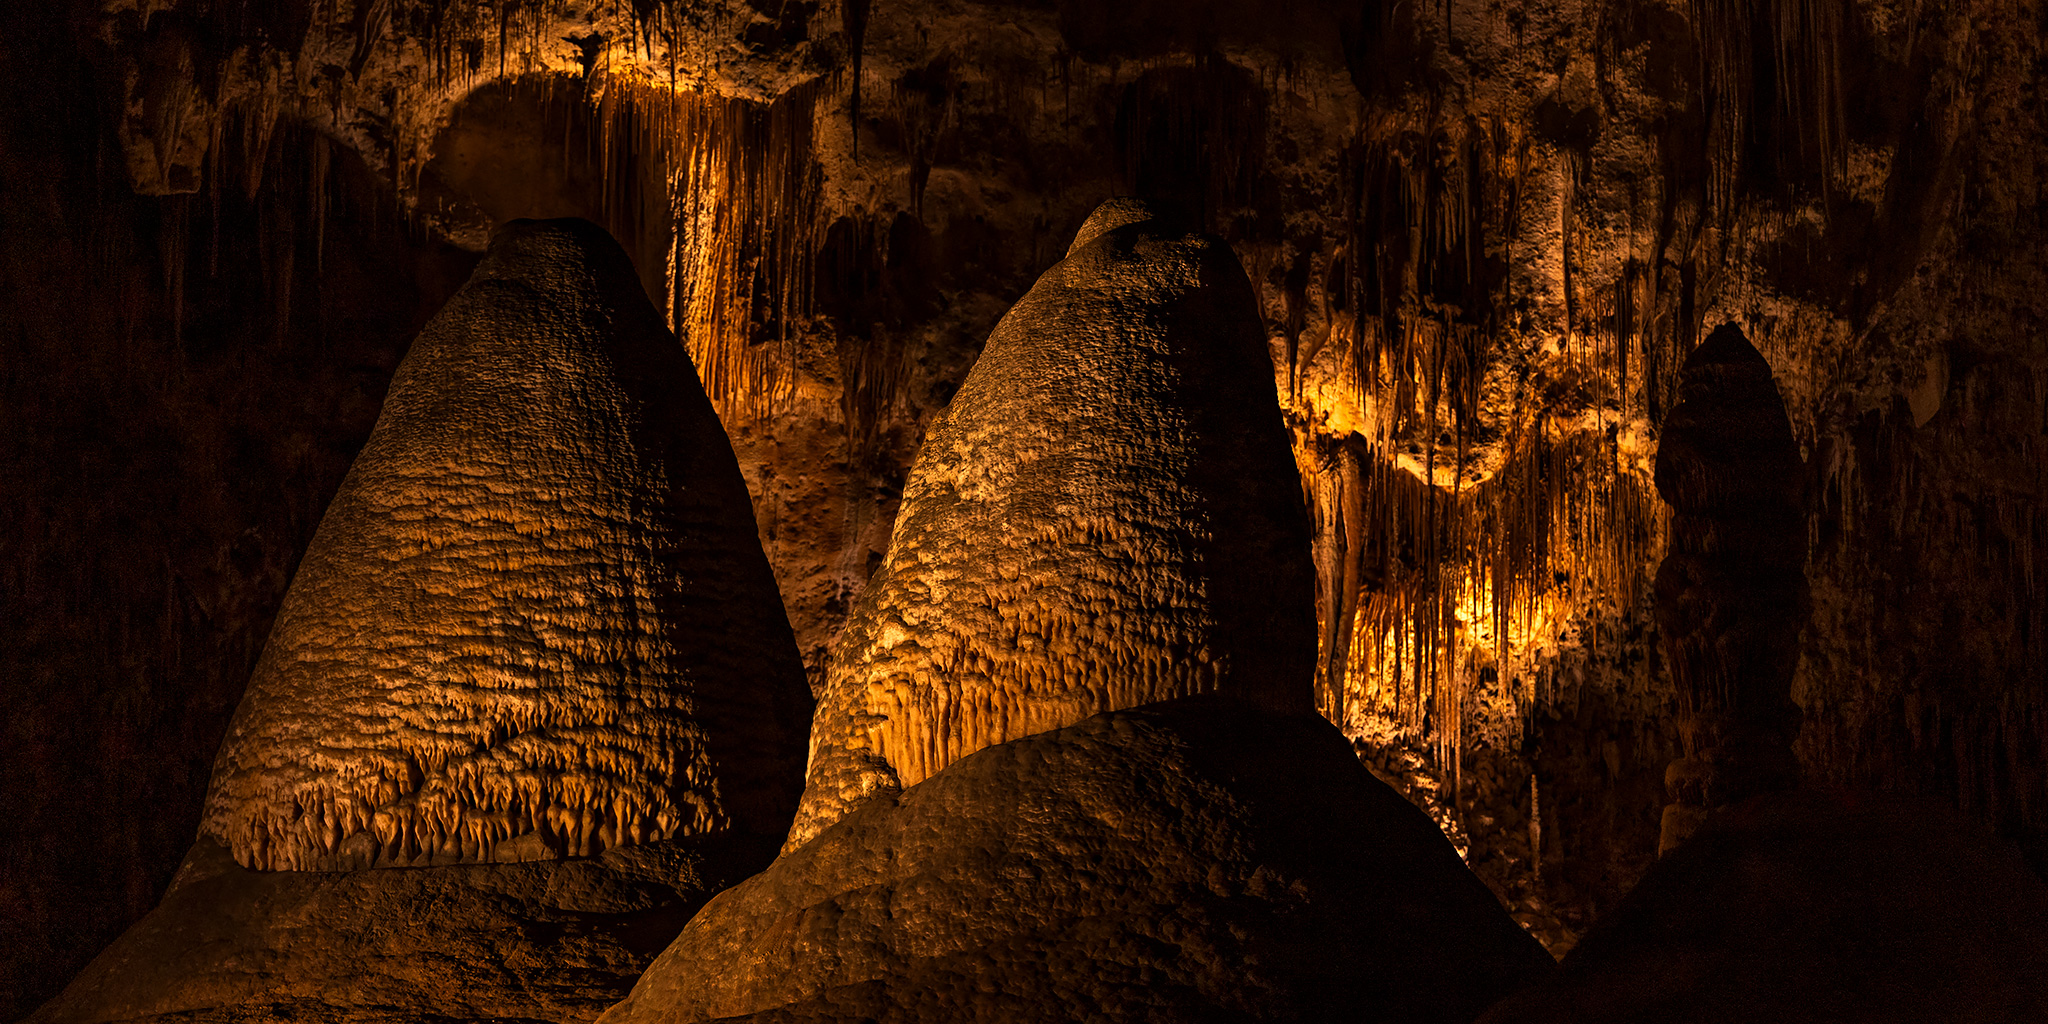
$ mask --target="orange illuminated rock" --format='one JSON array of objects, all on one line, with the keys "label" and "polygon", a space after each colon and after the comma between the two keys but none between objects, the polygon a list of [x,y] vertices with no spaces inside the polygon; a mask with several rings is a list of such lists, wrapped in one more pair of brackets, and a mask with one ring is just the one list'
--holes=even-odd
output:
[{"label": "orange illuminated rock", "polygon": [[295,869],[517,861],[584,855],[635,842],[728,830],[779,832],[795,802],[809,692],[732,452],[682,348],[657,318],[622,251],[603,231],[582,221],[516,222],[501,230],[474,276],[424,330],[398,372],[375,430],[335,497],[299,570],[217,760],[202,827],[249,867]]},{"label": "orange illuminated rock", "polygon": [[1304,508],[1251,287],[1233,252],[1218,240],[1172,228],[1134,200],[1116,200],[1095,211],[1068,252],[1001,321],[944,416],[932,425],[905,488],[886,562],[870,582],[836,643],[812,736],[809,784],[788,848],[797,846],[868,798],[918,782],[983,747],[1072,724],[1100,712],[1205,692],[1225,692],[1270,709],[1308,711],[1316,650],[1313,580]]},{"label": "orange illuminated rock", "polygon": [[516,222],[501,229],[473,277],[414,342],[371,437],[319,526],[219,756],[200,838],[165,898],[35,1016],[38,1024],[110,1022],[588,1020],[617,999],[711,894],[767,864],[788,827],[799,790],[808,690],[732,452],[681,346],[656,317],[621,249],[585,221]]},{"label": "orange illuminated rock", "polygon": [[1212,695],[1095,716],[1070,727],[978,750],[903,793],[871,800],[761,874],[712,899],[600,1024],[678,1024],[751,1015],[750,1020],[960,1024],[1021,1021],[1374,1021],[1383,1024],[1465,1024],[1491,1002],[1551,971],[1550,956],[1512,920],[1426,816],[1368,773],[1335,728],[1312,713],[1276,714]]}]

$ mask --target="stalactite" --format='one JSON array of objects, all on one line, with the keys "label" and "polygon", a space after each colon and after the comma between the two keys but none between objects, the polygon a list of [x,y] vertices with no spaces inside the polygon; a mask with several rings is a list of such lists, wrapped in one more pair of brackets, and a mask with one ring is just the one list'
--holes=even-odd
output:
[{"label": "stalactite", "polygon": [[[817,85],[799,89],[769,105],[615,81],[596,97],[607,186],[605,202],[615,215],[631,223],[646,219],[642,204],[661,202],[669,229],[664,273],[670,322],[686,341],[703,383],[723,417],[757,417],[786,398],[791,385],[789,345],[810,309],[810,261],[817,246],[816,193],[818,175],[809,140]],[[665,196],[642,196],[639,181],[622,181],[620,168],[648,166],[665,167]]]},{"label": "stalactite", "polygon": [[1842,171],[1848,150],[1841,80],[1843,0],[1691,0],[1691,18],[1700,47],[1709,132],[1707,151],[1710,205],[1725,225],[1734,214],[1745,187],[1764,194],[1778,188],[1799,188],[1824,195]]},{"label": "stalactite", "polygon": [[[1349,731],[1427,749],[1455,791],[1470,733],[1468,695],[1485,665],[1524,717],[1542,700],[1534,685],[1541,661],[1578,635],[1598,638],[1589,616],[1627,614],[1635,607],[1661,542],[1662,517],[1651,499],[1639,420],[1650,403],[1634,396],[1663,374],[1644,366],[1652,347],[1674,345],[1670,314],[1645,274],[1624,266],[1604,294],[1579,296],[1577,320],[1545,360],[1501,377],[1498,365],[1516,328],[1496,318],[1507,304],[1504,247],[1515,232],[1529,160],[1527,142],[1502,123],[1475,119],[1361,142],[1341,156],[1344,234],[1328,263],[1324,304],[1332,345],[1348,351],[1346,381],[1360,421],[1345,432],[1308,417],[1297,423],[1298,447],[1315,524],[1324,593],[1322,674],[1343,676],[1345,696],[1324,701]],[[1362,467],[1354,485],[1338,470],[1341,452]]]},{"label": "stalactite", "polygon": [[851,132],[851,149],[853,159],[857,162],[859,158],[858,144],[864,58],[865,36],[872,0],[841,0],[842,32],[849,50],[850,76],[849,125]]}]

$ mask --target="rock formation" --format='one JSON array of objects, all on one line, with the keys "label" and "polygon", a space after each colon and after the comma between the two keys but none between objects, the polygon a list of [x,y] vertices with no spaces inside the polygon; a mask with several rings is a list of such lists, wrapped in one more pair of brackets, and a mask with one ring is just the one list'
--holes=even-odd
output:
[{"label": "rock formation", "polygon": [[1664,651],[1684,708],[1679,731],[1684,753],[1666,772],[1671,797],[1663,818],[1660,853],[1683,843],[1710,810],[1798,784],[1798,765],[1792,749],[1800,718],[1790,694],[1807,594],[1803,570],[1807,538],[1801,501],[1804,478],[1799,453],[1768,363],[1733,324],[1720,327],[1685,359],[1678,401],[1666,422],[1657,455],[1655,479],[1661,496],[1674,508],[1669,550],[1656,579],[1656,609]]},{"label": "rock formation", "polygon": [[1313,570],[1308,560],[1305,515],[1245,274],[1227,246],[1157,221],[1142,204],[1123,199],[1104,204],[1083,226],[1068,252],[1002,320],[942,420],[932,426],[908,481],[887,556],[837,639],[811,742],[810,778],[790,847],[799,845],[874,793],[915,784],[977,749],[1071,724],[1099,712],[1216,690],[1277,710],[1308,710],[1314,654]]},{"label": "rock formation", "polygon": [[1497,998],[1548,973],[1550,957],[1510,919],[1425,815],[1369,775],[1334,728],[1310,714],[1280,714],[1210,695],[1094,716],[1074,726],[981,749],[900,794],[873,799],[761,874],[712,900],[603,1024],[678,1024],[752,1014],[761,1021],[1276,1020],[1467,1021]]},{"label": "rock formation", "polygon": [[588,1019],[610,1003],[706,897],[766,862],[794,812],[808,692],[734,459],[682,348],[655,316],[622,250],[600,229],[583,221],[511,222],[471,278],[413,344],[371,437],[320,525],[219,756],[200,840],[165,900],[36,1017],[47,1023],[177,1016],[181,1019]]},{"label": "rock formation", "polygon": [[353,872],[255,871],[238,866],[220,844],[201,839],[160,905],[90,963],[62,992],[28,1019],[35,1024],[103,1024],[115,1021],[222,1024],[301,1020],[345,1024],[445,1024],[451,1020],[588,1022],[628,992],[638,976],[711,895],[746,877],[773,856],[775,841],[753,837],[702,837],[617,848],[590,859]]},{"label": "rock formation", "polygon": [[1481,1024],[1612,1024],[1653,1021],[1665,1024],[1723,1021],[1885,1024],[1926,1021],[1982,1024],[2048,1020],[2048,891],[2012,847],[1941,808],[1802,792],[1762,796],[1707,822],[1689,842],[1655,864],[1635,890],[1569,953],[1554,978],[1508,999],[1481,1018]]},{"label": "rock formation", "polygon": [[585,221],[517,222],[502,231],[473,277],[414,344],[372,433],[309,548],[219,755],[201,832],[226,844],[245,867],[302,869],[531,860],[596,853],[630,843],[720,831],[773,832],[789,814],[807,690],[735,462],[682,349],[660,323],[618,245]]},{"label": "rock formation", "polygon": [[1088,3],[386,0],[242,3],[71,0],[0,6],[0,436],[0,950],[0,1021],[29,1012],[160,901],[198,829],[213,759],[313,530],[367,436],[404,349],[473,269],[495,222],[517,216],[585,215],[616,235],[685,339],[733,442],[817,693],[831,640],[883,558],[910,462],[996,324],[1111,194],[1193,199],[1245,268],[1319,517],[1328,711],[1471,842],[1471,864],[1545,940],[1565,949],[1653,863],[1678,724],[1647,582],[1668,547],[1652,466],[1686,353],[1730,319],[1767,355],[1806,462],[1811,616],[1798,667],[1801,772],[1812,781],[1932,794],[2017,838],[2048,873],[2048,331],[2048,110],[2038,89],[2047,40],[2036,0],[1804,3],[1569,1]]}]

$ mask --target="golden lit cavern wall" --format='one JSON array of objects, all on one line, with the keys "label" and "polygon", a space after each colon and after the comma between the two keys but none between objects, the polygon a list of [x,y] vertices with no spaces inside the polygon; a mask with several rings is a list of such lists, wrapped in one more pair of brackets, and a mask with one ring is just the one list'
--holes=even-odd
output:
[{"label": "golden lit cavern wall", "polygon": [[[61,698],[31,731],[55,738],[59,714],[120,716],[188,691],[230,707],[247,670],[242,654],[197,654],[216,632],[255,645],[421,311],[349,328],[350,311],[400,304],[389,288],[516,212],[588,214],[614,231],[690,333],[755,495],[760,528],[816,684],[831,633],[883,557],[910,456],[997,322],[1103,197],[1138,192],[1191,208],[1234,247],[1253,284],[1314,522],[1322,614],[1321,703],[1359,739],[1363,755],[1464,838],[1473,864],[1556,949],[1635,877],[1653,851],[1672,700],[1645,594],[1665,531],[1648,472],[1680,359],[1710,329],[1738,321],[1772,365],[1802,451],[1813,607],[1795,688],[1810,779],[1935,790],[2020,837],[2048,835],[2042,537],[2044,363],[2038,5],[2022,1],[1594,0],[1583,2],[972,4],[291,3],[239,6],[121,2],[71,7],[50,53],[10,65],[36,100],[8,119],[10,178],[49,192],[34,224],[115,224],[11,285],[10,296],[83,295],[97,279],[126,281],[140,332],[110,325],[74,343],[55,314],[17,339],[44,380],[78,359],[114,384],[80,391],[81,408],[129,410],[85,431],[46,401],[14,401],[24,478],[67,479],[96,431],[202,439],[148,459],[194,477],[259,480],[232,502],[177,481],[113,486],[113,506],[170,526],[160,540],[108,518],[38,527],[36,548],[10,547],[14,578],[80,582],[13,588],[24,618],[80,616],[74,648],[132,652],[100,663],[23,647],[17,677]],[[223,722],[194,711],[190,724],[120,727],[106,743],[177,749],[202,764]],[[154,822],[151,810],[50,777],[36,788]],[[40,137],[94,110],[90,138],[43,158]],[[48,482],[22,504],[88,507],[94,488]],[[55,227],[8,242],[18,266],[54,250]],[[68,837],[54,794],[15,818]],[[120,572],[69,569],[116,534]],[[281,328],[248,340],[234,294]],[[190,784],[159,801],[196,822]],[[170,866],[135,881],[137,913]],[[24,20],[10,38],[41,41],[51,28]],[[373,235],[398,256],[348,255]],[[427,312],[454,285],[420,285]]]}]

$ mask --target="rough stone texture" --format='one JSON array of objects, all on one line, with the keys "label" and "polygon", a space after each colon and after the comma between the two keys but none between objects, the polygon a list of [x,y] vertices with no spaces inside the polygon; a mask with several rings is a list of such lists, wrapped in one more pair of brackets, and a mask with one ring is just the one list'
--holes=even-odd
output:
[{"label": "rough stone texture", "polygon": [[1790,789],[1798,784],[1798,764],[1792,750],[1800,719],[1791,694],[1807,600],[1803,464],[1769,364],[1734,324],[1719,327],[1683,363],[1679,401],[1662,427],[1655,477],[1660,494],[1673,509],[1669,551],[1660,567],[1654,595],[1663,649],[1683,706],[1679,732],[1685,754],[1666,770],[1671,799],[1662,817],[1660,853],[1681,844],[1711,811],[1765,792]]},{"label": "rough stone texture", "polygon": [[[2048,599],[2047,473],[2048,243],[2040,3],[2030,0],[1775,4],[1634,0],[1271,3],[1231,0],[1005,2],[518,4],[484,0],[234,4],[59,0],[0,6],[6,91],[1,288],[6,479],[0,512],[0,673],[10,730],[0,748],[0,993],[57,984],[156,900],[190,841],[210,761],[297,556],[365,432],[402,344],[460,280],[413,273],[405,246],[483,237],[435,223],[435,168],[466,144],[462,108],[488,106],[515,81],[577,112],[582,127],[507,136],[453,184],[494,217],[580,214],[604,222],[658,281],[679,197],[664,192],[716,137],[607,101],[618,82],[665,82],[814,109],[818,200],[761,221],[816,255],[813,268],[745,277],[813,292],[816,316],[741,314],[733,345],[786,372],[771,416],[730,423],[805,655],[813,666],[880,557],[908,465],[993,326],[1107,195],[1199,191],[1252,279],[1286,409],[1301,441],[1356,446],[1364,480],[1432,499],[1322,525],[1366,542],[1325,564],[1334,604],[1372,611],[1399,595],[1383,564],[1442,601],[1431,644],[1450,684],[1437,693],[1366,670],[1347,680],[1345,729],[1427,788],[1472,839],[1475,868],[1560,950],[1653,860],[1676,705],[1648,600],[1589,570],[1663,555],[1658,536],[1563,537],[1648,491],[1651,456],[1679,362],[1708,326],[1735,319],[1772,364],[1811,478],[1814,612],[1793,694],[1807,712],[1798,753],[1810,778],[1935,794],[2048,852]],[[1461,542],[1497,512],[1511,513],[1507,569],[1539,584],[1528,632],[1465,602],[1501,563]],[[127,193],[138,129],[185,189],[190,196],[143,200]],[[571,203],[502,210],[485,201],[570,169]],[[1460,460],[1485,472],[1526,457],[1521,491],[1442,483]],[[1439,486],[1416,487],[1433,450]]]},{"label": "rough stone texture", "polygon": [[1276,710],[1309,710],[1315,623],[1305,513],[1244,273],[1228,246],[1154,219],[1142,203],[1107,202],[1080,230],[1066,258],[1048,271],[998,326],[943,418],[932,426],[907,484],[887,556],[839,635],[812,738],[809,783],[790,846],[799,845],[874,793],[916,784],[976,749],[1074,723],[1093,714],[1203,692],[1227,692]]},{"label": "rough stone texture", "polygon": [[619,246],[588,221],[512,222],[472,277],[414,343],[375,428],[316,534],[219,758],[205,831],[161,905],[114,944],[35,1018],[40,1022],[129,1020],[588,1020],[616,999],[707,897],[768,861],[795,805],[805,684],[735,463],[680,345],[655,318]]},{"label": "rough stone texture", "polygon": [[775,833],[791,812],[807,687],[730,448],[681,348],[656,318],[619,246],[588,221],[516,221],[500,231],[473,277],[414,343],[371,436],[316,533],[222,748],[202,828],[249,867],[294,869],[544,859],[717,830]]},{"label": "rough stone texture", "polygon": [[1653,867],[1626,900],[1579,943],[1552,979],[1510,998],[1481,1018],[1482,1024],[1773,1022],[2028,1022],[2048,1019],[2048,891],[2011,846],[1939,808],[1806,792],[1762,797],[1713,818],[1687,843]]},{"label": "rough stone texture", "polygon": [[1098,715],[1070,727],[982,749],[906,791],[865,805],[766,871],[715,898],[604,1020],[606,1024],[667,1024],[757,1013],[760,1020],[920,1021],[1121,1020],[1165,1021],[1366,1019],[1386,1022],[1467,1021],[1499,996],[1547,974],[1550,958],[1507,915],[1426,817],[1368,774],[1333,727],[1309,714],[1280,715],[1212,695]]},{"label": "rough stone texture", "polygon": [[591,1020],[626,993],[638,976],[706,899],[762,864],[773,851],[773,838],[720,836],[658,842],[610,850],[596,858],[553,862],[340,872],[262,872],[239,867],[219,843],[200,841],[160,906],[93,961],[66,990],[24,1024],[85,1024],[138,1020],[200,1024],[291,1020],[373,1024],[428,1024],[453,1020],[570,1022]]}]

